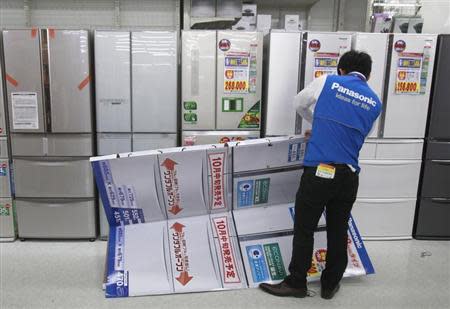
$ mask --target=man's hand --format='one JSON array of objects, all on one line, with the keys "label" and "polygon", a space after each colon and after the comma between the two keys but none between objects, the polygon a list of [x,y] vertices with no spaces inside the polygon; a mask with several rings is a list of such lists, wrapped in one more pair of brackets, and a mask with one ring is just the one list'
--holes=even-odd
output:
[{"label": "man's hand", "polygon": [[306,130],[304,134],[306,140],[307,142],[310,138],[312,134],[312,132],[309,128],[309,130]]}]

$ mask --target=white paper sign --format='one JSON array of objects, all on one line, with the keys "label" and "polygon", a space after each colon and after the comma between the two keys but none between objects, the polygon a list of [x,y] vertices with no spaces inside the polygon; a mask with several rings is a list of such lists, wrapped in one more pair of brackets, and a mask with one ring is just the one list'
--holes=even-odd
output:
[{"label": "white paper sign", "polygon": [[17,92],[15,93],[11,93],[12,104],[13,128],[16,129],[39,129],[38,112],[37,92]]}]

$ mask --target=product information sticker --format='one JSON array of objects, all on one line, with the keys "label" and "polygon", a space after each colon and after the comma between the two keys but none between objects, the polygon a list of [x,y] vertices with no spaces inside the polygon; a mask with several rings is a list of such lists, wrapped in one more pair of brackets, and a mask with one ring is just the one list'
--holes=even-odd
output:
[{"label": "product information sticker", "polygon": [[399,57],[397,65],[397,72],[396,77],[395,92],[398,94],[417,94],[421,93],[421,77],[423,53],[399,53]]},{"label": "product information sticker", "polygon": [[224,61],[224,93],[248,93],[249,87],[249,79],[250,57],[249,53],[230,53],[225,56]]},{"label": "product information sticker", "polygon": [[323,75],[336,75],[337,73],[337,69],[339,58],[339,53],[326,53],[318,52],[314,54],[314,73],[313,79],[317,78]]}]

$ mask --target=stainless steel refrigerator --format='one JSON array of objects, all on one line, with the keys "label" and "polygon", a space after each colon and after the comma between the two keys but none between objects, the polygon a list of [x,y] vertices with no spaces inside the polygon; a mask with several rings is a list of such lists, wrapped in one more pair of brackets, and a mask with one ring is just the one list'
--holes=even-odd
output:
[{"label": "stainless steel refrigerator", "polygon": [[450,120],[450,103],[449,99],[450,95],[450,91],[448,82],[450,79],[450,35],[440,35],[438,39],[438,48],[436,56],[435,72],[433,82],[433,86],[430,104],[426,142],[426,149],[424,153],[424,163],[422,167],[422,174],[420,194],[416,215],[415,238],[420,239],[450,239]]},{"label": "stainless steel refrigerator", "polygon": [[[178,89],[178,33],[174,31],[115,31],[97,30],[95,34],[96,107],[98,155],[173,147],[177,145],[177,111]],[[100,233],[102,238],[106,238],[108,234],[108,227],[102,205],[100,205]]]},{"label": "stainless steel refrigerator", "polygon": [[10,185],[10,160],[9,155],[6,116],[6,110],[4,102],[3,79],[3,69],[0,61],[0,242],[5,241],[12,241],[16,238],[15,219],[15,213]]},{"label": "stainless steel refrigerator", "polygon": [[94,154],[94,143],[92,131],[91,75],[90,66],[90,47],[88,30],[32,29],[28,30],[3,30],[3,40],[12,154],[14,169],[14,180],[19,238],[85,238],[94,239],[96,235],[96,200],[93,179],[88,158]]},{"label": "stainless steel refrigerator", "polygon": [[[181,117],[183,134],[202,141],[201,135],[196,135],[197,131],[245,131],[254,132],[258,135],[261,128],[262,61],[263,35],[258,32],[232,31],[182,31],[182,96]],[[243,137],[252,133],[241,133]]]}]

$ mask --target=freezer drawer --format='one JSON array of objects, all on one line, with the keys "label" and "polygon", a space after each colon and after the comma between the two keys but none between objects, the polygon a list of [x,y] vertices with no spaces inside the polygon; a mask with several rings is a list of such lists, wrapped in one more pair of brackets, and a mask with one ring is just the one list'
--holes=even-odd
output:
[{"label": "freezer drawer", "polygon": [[360,235],[366,239],[399,239],[401,238],[408,239],[412,237],[413,223],[416,203],[416,199],[357,199],[353,207],[352,214],[358,224]]},{"label": "freezer drawer", "polygon": [[96,221],[95,200],[91,199],[16,199],[16,203],[18,227],[18,233],[20,238],[70,238],[74,239],[83,238],[96,238]]},{"label": "freezer drawer", "polygon": [[173,31],[144,31],[140,32],[132,32],[132,96],[133,100],[132,105],[132,122],[133,132],[148,133],[154,132],[169,133],[175,133],[177,129],[177,99],[178,95],[177,90],[177,73],[178,67],[177,54],[177,32]]},{"label": "freezer drawer", "polygon": [[124,134],[102,133],[98,133],[97,136],[97,143],[98,155],[102,156],[103,155],[115,154],[128,152],[132,152],[132,138],[131,134]]},{"label": "freezer drawer", "polygon": [[95,31],[95,79],[97,126],[97,132],[131,132],[131,90],[130,49],[130,33],[122,31]]},{"label": "freezer drawer", "polygon": [[181,61],[182,67],[181,71],[182,75],[182,105],[181,109],[182,127],[183,130],[214,130],[216,125],[215,121],[216,81],[216,31],[182,31],[182,57]]},{"label": "freezer drawer", "polygon": [[426,238],[439,239],[443,238],[450,239],[450,199],[430,198],[420,199],[420,205],[418,211],[418,216],[415,237],[418,238]]},{"label": "freezer drawer", "polygon": [[0,198],[3,197],[11,197],[11,189],[10,184],[11,186],[10,177],[10,167],[8,159],[0,159]]},{"label": "freezer drawer", "polygon": [[133,151],[155,150],[160,149],[175,147],[177,146],[177,134],[133,134]]},{"label": "freezer drawer", "polygon": [[393,160],[419,160],[422,158],[423,146],[423,140],[419,139],[367,139],[364,144],[360,152],[360,160],[368,159]]},{"label": "freezer drawer", "polygon": [[300,32],[279,32],[271,31],[270,36],[270,44],[268,56],[269,58],[266,72],[268,80],[266,85],[267,89],[267,94],[265,102],[266,109],[265,114],[265,119],[266,123],[264,135],[269,136],[284,135],[295,134],[297,114],[293,106],[293,100],[299,89],[299,81],[301,40],[302,36]]},{"label": "freezer drawer", "polygon": [[14,217],[14,208],[13,203],[11,198],[7,199],[0,198],[0,241],[10,240],[14,240],[16,234],[15,230]]},{"label": "freezer drawer", "polygon": [[[387,95],[387,101],[385,105],[385,120],[383,133],[383,137],[388,138],[424,138],[425,132],[435,57],[435,48],[437,39],[437,35],[421,34],[409,35],[411,34],[394,34],[391,61],[390,78]],[[411,63],[418,64],[418,67],[413,67]],[[415,87],[416,91],[411,90]]]},{"label": "freezer drawer", "polygon": [[450,79],[450,58],[449,54],[450,46],[450,35],[439,35],[439,49],[436,56],[438,63],[436,66],[436,70],[434,74],[434,79],[433,94],[431,102],[431,113],[429,123],[429,129],[428,136],[438,139],[450,139],[450,123],[447,116],[450,115],[450,103],[449,98],[450,94],[450,90],[448,86],[448,82]]},{"label": "freezer drawer", "polygon": [[450,160],[450,141],[429,141],[427,146],[426,157],[427,160]]},{"label": "freezer drawer", "polygon": [[91,77],[90,68],[89,45],[88,31],[82,30],[58,30],[48,29],[48,36],[50,93],[51,103],[51,122],[52,132],[65,133],[87,133],[92,132],[92,103],[90,81]]},{"label": "freezer drawer", "polygon": [[64,157],[71,156],[69,157],[82,156],[90,156],[94,155],[93,144],[93,136],[89,134],[16,134],[11,134],[12,154],[14,157],[19,156],[60,156]]},{"label": "freezer drawer", "polygon": [[8,156],[8,148],[7,137],[0,137],[0,158],[7,158]]},{"label": "freezer drawer", "polygon": [[423,177],[422,182],[422,186],[421,197],[429,197],[450,198],[450,157],[449,160],[427,160],[425,164]]},{"label": "freezer drawer", "polygon": [[38,30],[5,30],[3,33],[3,45],[5,61],[6,93],[7,93],[10,125],[12,132],[44,132],[45,128],[44,119],[44,110],[42,96],[41,73],[40,44],[40,35]]},{"label": "freezer drawer", "polygon": [[74,197],[78,198],[85,197],[94,197],[94,186],[92,173],[90,164],[88,159],[82,158],[26,158],[18,159],[14,159],[15,187],[16,196],[21,198],[28,197],[36,197],[67,198]]},{"label": "freezer drawer", "polygon": [[417,194],[418,186],[421,164],[421,160],[361,160],[360,163],[361,170],[359,182],[358,198],[416,198]]}]

